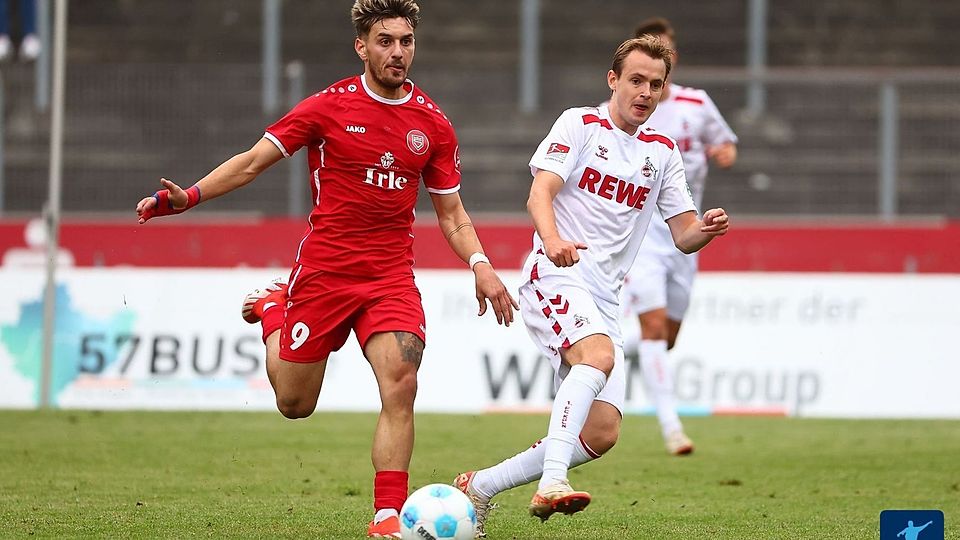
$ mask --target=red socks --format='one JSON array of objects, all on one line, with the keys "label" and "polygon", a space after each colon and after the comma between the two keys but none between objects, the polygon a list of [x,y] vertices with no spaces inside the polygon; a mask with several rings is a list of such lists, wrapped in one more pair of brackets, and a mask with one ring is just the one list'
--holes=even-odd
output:
[{"label": "red socks", "polygon": [[268,336],[281,328],[284,320],[284,306],[279,305],[271,307],[265,311],[263,313],[261,320],[263,333],[262,337],[265,344]]},{"label": "red socks", "polygon": [[399,513],[407,497],[408,489],[408,472],[404,471],[380,471],[375,473],[374,486],[374,507],[377,511],[390,508],[394,509]]}]

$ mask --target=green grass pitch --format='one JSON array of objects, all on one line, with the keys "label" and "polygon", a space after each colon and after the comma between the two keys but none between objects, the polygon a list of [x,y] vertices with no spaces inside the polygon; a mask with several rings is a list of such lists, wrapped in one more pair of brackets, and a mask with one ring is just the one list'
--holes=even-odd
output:
[{"label": "green grass pitch", "polygon": [[[307,420],[287,421],[278,414],[57,411],[1,411],[0,416],[0,537],[277,538],[362,539],[371,516],[372,478],[369,449],[375,414],[316,414]],[[666,456],[653,417],[627,417],[619,444],[606,457],[571,472],[572,485],[595,495],[589,509],[572,517],[556,515],[543,525],[525,511],[534,486],[525,486],[499,496],[487,528],[491,539],[877,539],[879,515],[882,509],[941,509],[945,515],[947,538],[960,539],[960,421],[823,420],[745,417],[689,418],[684,423],[697,444],[696,454],[683,458]],[[411,471],[411,489],[432,482],[450,482],[458,472],[490,465],[523,449],[543,433],[546,416],[504,415],[455,416],[422,414],[417,417],[418,436]]]}]

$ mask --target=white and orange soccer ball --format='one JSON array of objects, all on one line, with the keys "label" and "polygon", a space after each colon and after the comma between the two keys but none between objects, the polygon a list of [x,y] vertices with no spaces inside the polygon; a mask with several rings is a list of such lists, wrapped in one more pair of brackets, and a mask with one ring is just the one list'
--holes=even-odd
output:
[{"label": "white and orange soccer ball", "polygon": [[474,507],[466,495],[450,485],[440,484],[432,484],[420,488],[410,495],[402,507],[400,515],[401,535],[403,540],[437,540],[442,539],[469,540],[474,538],[476,527],[476,515]]}]

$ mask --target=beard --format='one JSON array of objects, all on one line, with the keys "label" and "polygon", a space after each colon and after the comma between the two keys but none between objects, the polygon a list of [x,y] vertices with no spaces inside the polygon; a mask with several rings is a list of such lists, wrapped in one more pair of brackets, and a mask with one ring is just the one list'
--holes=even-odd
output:
[{"label": "beard", "polygon": [[406,80],[406,69],[400,77],[396,78],[388,75],[388,67],[381,70],[371,70],[371,74],[376,83],[387,89],[395,90],[401,88],[404,84]]}]

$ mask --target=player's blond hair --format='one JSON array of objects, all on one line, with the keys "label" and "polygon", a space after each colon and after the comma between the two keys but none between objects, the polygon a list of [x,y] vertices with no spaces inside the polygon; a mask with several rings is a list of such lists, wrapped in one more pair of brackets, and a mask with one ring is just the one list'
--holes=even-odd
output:
[{"label": "player's blond hair", "polygon": [[634,37],[638,38],[646,34],[657,35],[663,35],[667,37],[675,43],[675,31],[670,22],[666,18],[660,17],[651,17],[639,23],[634,32]]},{"label": "player's blond hair", "polygon": [[615,72],[618,77],[622,74],[623,64],[626,58],[631,52],[639,50],[654,59],[658,59],[663,60],[666,67],[665,78],[669,76],[672,66],[672,55],[673,51],[658,37],[650,34],[645,34],[638,38],[629,39],[623,42],[618,48],[615,53],[611,69]]},{"label": "player's blond hair", "polygon": [[373,25],[385,19],[402,18],[415,30],[420,18],[418,4],[413,0],[356,0],[351,10],[351,17],[358,36],[362,38],[366,37]]}]

